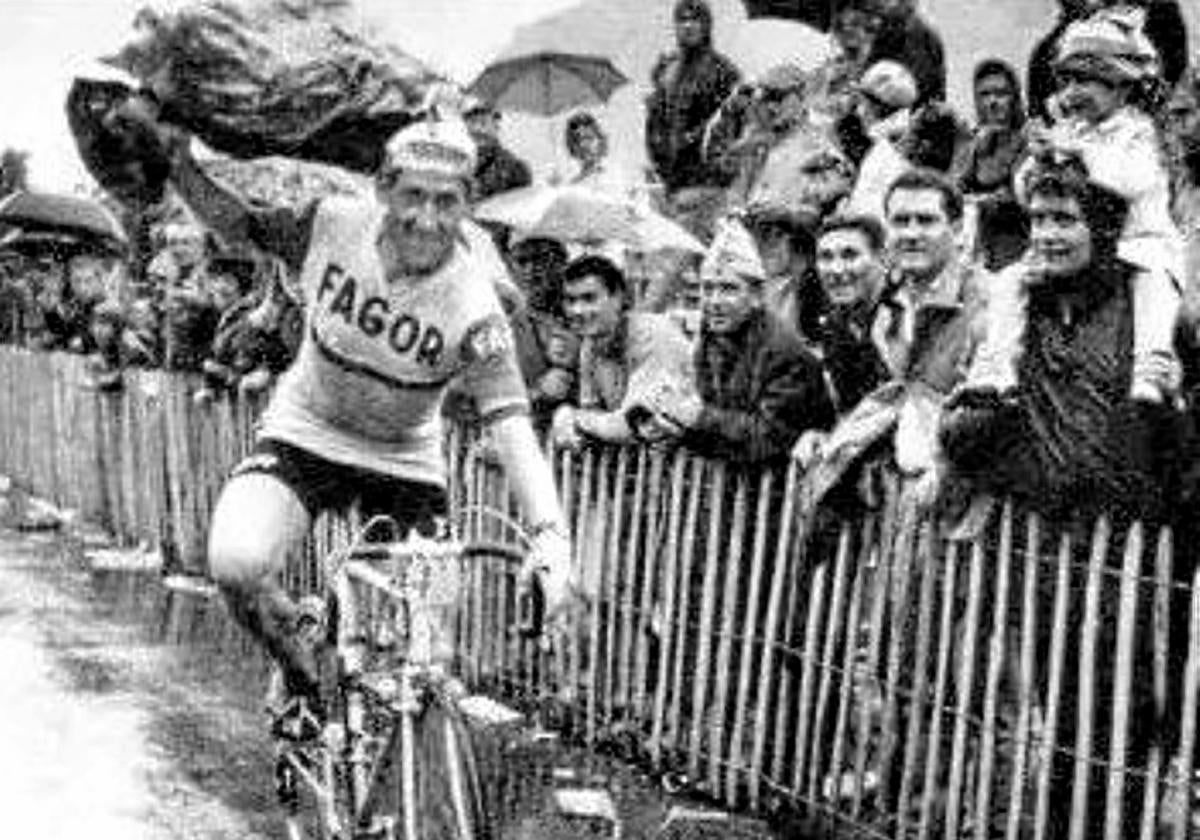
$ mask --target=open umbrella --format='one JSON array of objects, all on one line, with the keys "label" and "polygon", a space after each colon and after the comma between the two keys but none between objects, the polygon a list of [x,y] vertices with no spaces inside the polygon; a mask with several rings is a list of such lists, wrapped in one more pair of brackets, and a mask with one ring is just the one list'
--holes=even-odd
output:
[{"label": "open umbrella", "polygon": [[18,254],[28,257],[48,257],[63,260],[82,254],[91,254],[101,256],[119,256],[123,251],[110,240],[102,240],[91,237],[51,231],[27,231],[11,228],[0,235],[0,255],[9,254]]},{"label": "open umbrella", "polygon": [[552,116],[572,108],[606,103],[615,90],[630,81],[609,59],[601,56],[551,52],[539,52],[495,62],[486,67],[467,89],[469,93],[503,111],[514,111],[543,116]]},{"label": "open umbrella", "polygon": [[829,31],[838,10],[846,4],[846,0],[743,0],[747,15],[750,19],[763,18],[779,18],[797,21],[823,31]]},{"label": "open umbrella", "polygon": [[830,60],[838,51],[830,36],[807,25],[791,20],[764,18],[744,22],[730,28],[723,38],[722,50],[742,71],[747,79],[756,79],[777,66],[786,64],[810,71]]},{"label": "open umbrella", "polygon": [[573,242],[619,241],[642,251],[671,249],[703,253],[705,249],[702,243],[674,221],[650,209],[611,194],[576,185],[561,186],[535,186],[502,193],[478,204],[474,210],[476,219],[507,225],[525,237],[541,237]]},{"label": "open umbrella", "polygon": [[110,211],[97,201],[79,196],[18,191],[0,201],[0,224],[26,232],[60,233],[110,244],[119,248],[125,246],[128,240],[120,223]]}]

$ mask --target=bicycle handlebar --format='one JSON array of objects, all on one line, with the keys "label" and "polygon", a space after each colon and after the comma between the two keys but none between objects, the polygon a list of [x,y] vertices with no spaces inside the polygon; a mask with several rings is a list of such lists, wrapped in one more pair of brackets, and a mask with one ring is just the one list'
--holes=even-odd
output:
[{"label": "bicycle handlebar", "polygon": [[[524,639],[540,639],[545,634],[546,603],[545,593],[539,578],[535,574],[520,591],[518,597],[518,632]],[[429,541],[428,545],[441,548],[447,553],[451,553],[463,560],[475,560],[483,558],[502,559],[507,566],[519,568],[524,562],[526,552],[508,543],[489,541],[477,541],[460,545],[443,541]],[[369,563],[385,561],[413,553],[412,547],[405,542],[367,543],[359,542],[347,551],[345,558]]]}]

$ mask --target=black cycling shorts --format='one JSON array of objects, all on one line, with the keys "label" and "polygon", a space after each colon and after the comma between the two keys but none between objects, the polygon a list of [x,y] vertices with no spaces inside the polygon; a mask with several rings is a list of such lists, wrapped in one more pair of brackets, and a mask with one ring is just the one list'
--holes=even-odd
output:
[{"label": "black cycling shorts", "polygon": [[251,453],[234,468],[231,477],[254,473],[271,475],[289,487],[301,501],[312,518],[325,511],[347,511],[357,502],[364,521],[376,515],[386,515],[395,518],[403,534],[414,527],[427,536],[432,536],[435,518],[446,516],[448,508],[446,491],[438,485],[410,480],[334,462],[288,443],[270,438],[259,440]]}]

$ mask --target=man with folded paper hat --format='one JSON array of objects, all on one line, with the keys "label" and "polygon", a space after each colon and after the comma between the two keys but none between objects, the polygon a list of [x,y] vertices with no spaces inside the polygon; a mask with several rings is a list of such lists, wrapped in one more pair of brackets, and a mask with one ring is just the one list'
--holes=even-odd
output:
[{"label": "man with folded paper hat", "polygon": [[533,528],[527,571],[541,576],[552,613],[568,604],[573,588],[569,538],[550,470],[529,423],[528,406],[511,332],[495,288],[507,272],[488,236],[466,219],[477,151],[460,117],[437,113],[398,132],[387,141],[372,197],[324,199],[298,212],[287,209],[255,210],[208,178],[190,155],[186,136],[172,134],[172,181],[195,213],[232,245],[245,243],[280,257],[297,276],[305,298],[306,332],[295,363],[282,377],[261,420],[255,451],[232,471],[210,522],[209,568],[238,620],[259,639],[282,667],[287,691],[319,712],[321,706],[314,654],[297,633],[303,616],[275,579],[319,512],[358,502],[364,517],[382,513],[396,518],[402,534],[415,527],[430,532],[447,510],[440,410],[447,385],[459,378],[472,395]]},{"label": "man with folded paper hat", "polygon": [[640,408],[658,423],[682,427],[684,444],[706,455],[742,462],[769,462],[786,455],[800,434],[808,429],[829,428],[835,415],[819,362],[809,353],[798,336],[764,306],[765,271],[753,239],[740,220],[724,218],[701,266],[702,324],[696,351],[696,393],[683,400],[645,400]]}]

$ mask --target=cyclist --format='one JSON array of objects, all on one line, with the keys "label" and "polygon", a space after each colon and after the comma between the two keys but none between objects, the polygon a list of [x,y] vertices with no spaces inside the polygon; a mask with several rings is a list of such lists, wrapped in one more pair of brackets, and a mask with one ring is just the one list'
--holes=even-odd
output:
[{"label": "cyclist", "polygon": [[477,404],[532,527],[533,544],[526,571],[541,576],[550,615],[560,612],[575,591],[568,534],[550,468],[531,429],[525,390],[514,352],[512,336],[493,285],[508,282],[505,269],[489,237],[466,218],[477,152],[460,118],[435,115],[398,131],[387,143],[370,198],[325,198],[302,209],[254,209],[207,177],[190,153],[190,136],[171,128],[161,128],[172,159],[171,181],[197,216],[226,239],[281,256],[299,279],[306,305],[305,334],[297,359],[281,379],[261,419],[254,451],[235,468],[219,497],[210,522],[209,567],[237,621],[258,638],[281,667],[288,692],[320,708],[315,657],[298,635],[299,610],[277,579],[289,552],[297,548],[318,512],[358,500],[364,514],[388,513],[406,529],[428,523],[447,510],[440,406],[449,381],[460,376]]}]

